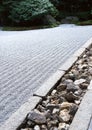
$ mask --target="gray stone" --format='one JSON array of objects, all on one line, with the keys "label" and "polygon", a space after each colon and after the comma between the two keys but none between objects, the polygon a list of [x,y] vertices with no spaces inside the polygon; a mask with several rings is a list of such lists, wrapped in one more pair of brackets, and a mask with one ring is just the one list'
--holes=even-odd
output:
[{"label": "gray stone", "polygon": [[78,79],[80,80],[76,80],[74,83],[75,85],[79,85],[87,81],[84,79]]},{"label": "gray stone", "polygon": [[57,91],[61,92],[62,91],[66,89],[67,85],[63,83],[61,83],[61,84],[57,86]]},{"label": "gray stone", "polygon": [[37,124],[42,124],[46,123],[46,117],[39,112],[40,113],[33,111],[32,111],[28,114],[27,119],[36,123]]},{"label": "gray stone", "polygon": [[61,23],[66,24],[70,24],[76,22],[80,21],[78,20],[80,19],[76,16],[70,16],[66,17],[66,18],[61,20]]},{"label": "gray stone", "polygon": [[75,74],[74,73],[70,73],[69,75],[69,79],[73,80],[73,82],[76,78]]},{"label": "gray stone", "polygon": [[55,104],[49,104],[45,107],[51,111],[54,111],[52,110],[56,108],[57,110],[59,107],[59,105]]},{"label": "gray stone", "polygon": [[67,79],[63,82],[67,85],[70,83],[73,83],[73,80],[69,79]]},{"label": "gray stone", "polygon": [[67,86],[66,90],[68,91],[66,92],[74,92],[78,90],[78,88],[74,86],[76,85],[73,83],[68,83]]},{"label": "gray stone", "polygon": [[74,116],[78,109],[78,106],[74,104],[72,104],[69,110],[69,114],[73,116]]},{"label": "gray stone", "polygon": [[77,90],[79,91],[75,91],[74,94],[78,96],[80,96],[82,94],[82,90],[80,89]]},{"label": "gray stone", "polygon": [[74,100],[78,100],[80,98],[71,92],[69,93],[67,93],[66,96],[66,100],[70,102],[74,102]]},{"label": "gray stone", "polygon": [[55,18],[50,15],[45,15],[47,16],[44,16],[43,22],[45,25],[52,24],[56,24],[57,22],[55,19]]}]

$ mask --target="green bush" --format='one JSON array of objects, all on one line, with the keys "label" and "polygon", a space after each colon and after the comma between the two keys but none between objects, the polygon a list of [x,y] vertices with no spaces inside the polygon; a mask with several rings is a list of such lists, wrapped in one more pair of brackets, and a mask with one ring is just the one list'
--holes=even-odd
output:
[{"label": "green bush", "polygon": [[52,3],[48,0],[7,0],[9,1],[5,0],[2,0],[1,5],[1,7],[4,9],[0,11],[0,14],[4,17],[6,18],[2,20],[6,20],[5,21],[8,19],[13,22],[16,23],[21,23],[33,20],[34,19],[39,17],[39,18],[43,16],[44,15],[51,14],[52,16],[56,16],[58,11],[56,9]]},{"label": "green bush", "polygon": [[37,17],[42,17],[40,16],[48,14],[55,15],[56,15],[56,11],[57,12],[54,6],[52,6],[54,5],[50,3],[49,0],[24,0],[19,2],[18,2],[12,6],[12,9],[11,9],[9,17],[13,20],[11,21],[18,22],[29,21]]}]

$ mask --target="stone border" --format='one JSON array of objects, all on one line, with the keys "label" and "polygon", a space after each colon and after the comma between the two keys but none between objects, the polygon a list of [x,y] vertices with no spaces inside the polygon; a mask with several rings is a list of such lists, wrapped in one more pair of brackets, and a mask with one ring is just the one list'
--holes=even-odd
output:
[{"label": "stone border", "polygon": [[92,115],[92,79],[88,88],[88,90],[85,95],[82,101],[76,114],[71,125],[70,124],[70,129],[68,130],[88,130],[89,125]]},{"label": "stone border", "polygon": [[27,99],[29,100],[25,103],[13,114],[12,115],[0,128],[0,130],[16,130],[16,129],[24,120],[29,112],[36,107],[36,105],[40,102],[41,98],[39,97],[32,97],[34,96],[30,97],[30,99]]},{"label": "stone border", "polygon": [[[77,60],[83,53],[92,43],[92,38],[90,39],[78,50],[74,53],[72,57],[65,62],[56,72],[35,92],[34,95],[38,95],[38,97],[35,97],[31,96],[29,100],[28,98],[28,101],[19,108],[16,112],[12,114],[10,118],[0,127],[0,130],[16,130],[19,125],[23,122],[26,117],[27,114],[33,109],[34,109],[41,100],[40,96],[41,97],[43,97],[47,95],[53,88],[54,87],[58,84],[60,80],[64,75],[74,64]],[[70,130],[75,130],[76,130],[75,128],[73,129],[72,128],[73,125],[72,125]],[[78,129],[78,128],[76,125],[77,130],[84,130],[86,129]],[[90,93],[89,93],[90,95],[92,94]],[[86,100],[85,98],[84,101]],[[88,95],[87,93],[86,95]]]}]

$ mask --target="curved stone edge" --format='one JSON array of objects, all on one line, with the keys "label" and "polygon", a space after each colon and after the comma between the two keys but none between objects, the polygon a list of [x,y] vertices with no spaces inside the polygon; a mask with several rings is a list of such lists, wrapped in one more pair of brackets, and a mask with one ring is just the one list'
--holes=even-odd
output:
[{"label": "curved stone edge", "polygon": [[90,85],[90,90],[88,86],[88,89],[85,95],[84,96],[82,101],[76,114],[71,125],[70,124],[70,129],[68,130],[88,130],[88,129],[92,115],[92,82],[91,80],[89,87]]},{"label": "curved stone edge", "polygon": [[36,105],[40,102],[41,98],[39,97],[32,97],[34,96],[30,97],[30,99],[19,108],[15,113],[11,115],[11,117],[7,120],[6,121],[0,128],[0,130],[16,130],[19,125],[23,122],[29,112],[36,107]]},{"label": "curved stone edge", "polygon": [[[57,73],[54,73],[41,87],[33,94],[41,96],[46,96],[55,85],[59,83],[60,80],[64,75],[74,64],[77,60],[83,53],[85,50],[86,49],[92,44],[92,38],[90,39],[78,50],[72,55],[74,56],[72,56],[55,72]],[[16,112],[12,114],[10,118],[0,127],[0,130],[16,130],[19,125],[23,122],[26,117],[27,114],[33,109],[34,109],[41,100],[41,98],[39,97],[35,97],[31,96],[29,100],[28,98],[28,101],[19,108]],[[74,128],[73,130],[75,130]]]}]

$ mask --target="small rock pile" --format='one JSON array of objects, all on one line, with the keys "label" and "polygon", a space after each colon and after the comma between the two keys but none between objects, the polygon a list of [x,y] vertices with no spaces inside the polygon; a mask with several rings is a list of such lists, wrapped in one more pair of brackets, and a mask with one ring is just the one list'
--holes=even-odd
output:
[{"label": "small rock pile", "polygon": [[43,99],[41,103],[32,111],[28,114],[26,119],[24,122],[24,126],[19,130],[69,130],[69,127],[79,106],[84,95],[90,82],[91,79],[92,81],[92,44],[91,47],[84,52],[84,53],[73,66],[68,73],[65,74],[60,83],[46,98],[47,99]]}]

